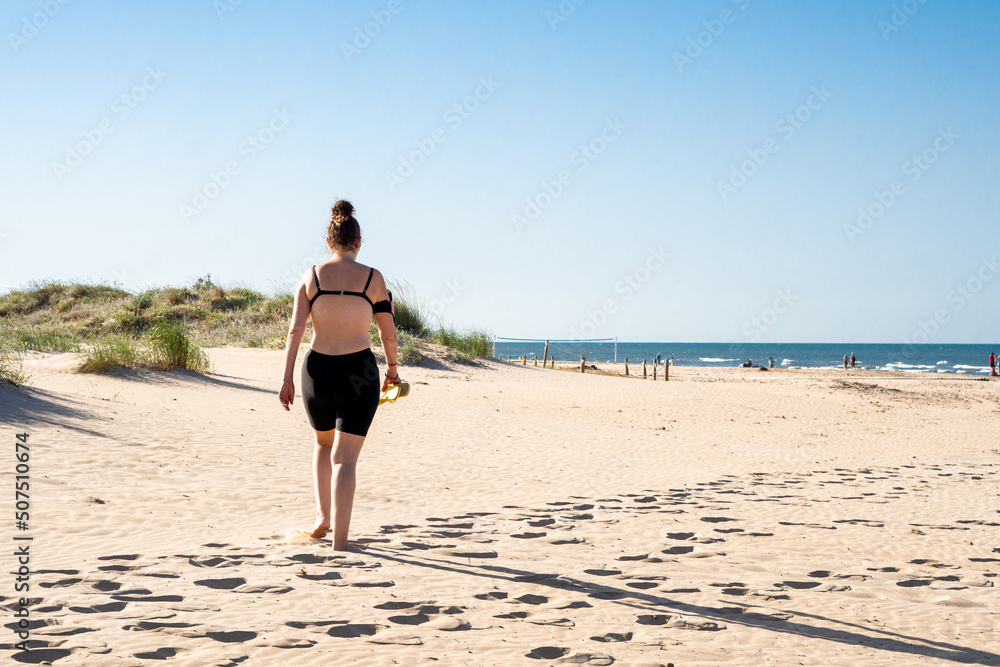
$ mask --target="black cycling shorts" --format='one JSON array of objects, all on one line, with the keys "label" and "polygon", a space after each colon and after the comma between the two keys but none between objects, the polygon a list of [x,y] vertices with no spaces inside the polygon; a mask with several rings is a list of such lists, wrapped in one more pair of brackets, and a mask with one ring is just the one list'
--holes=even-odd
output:
[{"label": "black cycling shorts", "polygon": [[340,355],[326,355],[310,349],[306,354],[302,366],[301,384],[306,413],[313,428],[318,431],[336,430],[365,437],[378,407],[380,389],[378,364],[371,349]]}]

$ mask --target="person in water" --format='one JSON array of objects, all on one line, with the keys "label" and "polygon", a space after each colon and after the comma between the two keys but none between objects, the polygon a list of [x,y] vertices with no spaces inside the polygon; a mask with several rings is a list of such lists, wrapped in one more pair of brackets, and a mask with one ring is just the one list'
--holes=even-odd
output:
[{"label": "person in water", "polygon": [[[301,368],[302,397],[308,419],[315,432],[313,467],[317,513],[311,537],[323,538],[332,526],[334,550],[349,550],[348,536],[355,490],[357,460],[378,405],[380,391],[400,382],[397,363],[397,339],[390,293],[380,272],[357,261],[362,238],[353,205],[344,199],[334,204],[327,234],[327,244],[332,254],[331,259],[306,271],[297,287],[287,339],[283,377],[278,399],[287,411],[295,398],[293,375],[296,358],[308,318],[312,317],[314,333]],[[380,388],[378,363],[370,347],[369,328],[374,314],[388,367]]]}]

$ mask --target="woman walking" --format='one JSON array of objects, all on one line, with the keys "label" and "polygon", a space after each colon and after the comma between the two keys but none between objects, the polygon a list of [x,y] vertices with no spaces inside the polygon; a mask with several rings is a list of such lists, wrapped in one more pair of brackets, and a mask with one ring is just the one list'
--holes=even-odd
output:
[{"label": "woman walking", "polygon": [[[362,238],[352,203],[340,199],[333,207],[327,235],[327,244],[332,254],[332,258],[304,273],[295,293],[293,311],[287,339],[283,380],[279,394],[280,403],[288,411],[296,393],[292,374],[308,318],[312,317],[314,333],[302,365],[302,396],[309,422],[316,433],[313,466],[317,516],[310,536],[321,539],[332,526],[334,550],[349,550],[348,536],[354,497],[357,460],[378,405],[380,391],[400,382],[397,367],[397,341],[390,295],[381,272],[356,261]],[[369,327],[374,314],[388,367],[380,387],[377,361],[370,348]]]}]

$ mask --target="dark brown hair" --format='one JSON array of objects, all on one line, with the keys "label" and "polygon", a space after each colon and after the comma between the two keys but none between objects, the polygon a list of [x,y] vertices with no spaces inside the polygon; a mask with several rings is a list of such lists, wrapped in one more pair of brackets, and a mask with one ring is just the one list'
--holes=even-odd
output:
[{"label": "dark brown hair", "polygon": [[328,227],[328,237],[335,250],[353,250],[357,242],[361,237],[360,225],[354,216],[354,207],[348,200],[339,200],[332,206],[331,220]]}]

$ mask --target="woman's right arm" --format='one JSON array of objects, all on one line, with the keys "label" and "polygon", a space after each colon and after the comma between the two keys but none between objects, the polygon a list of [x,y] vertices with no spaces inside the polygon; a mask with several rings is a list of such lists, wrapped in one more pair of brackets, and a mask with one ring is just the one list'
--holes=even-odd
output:
[{"label": "woman's right arm", "polygon": [[293,375],[296,358],[305,330],[310,311],[306,288],[309,278],[308,271],[302,278],[297,288],[294,298],[293,312],[286,341],[285,360],[279,399],[284,409],[289,410],[289,405],[293,403],[295,390]]}]

